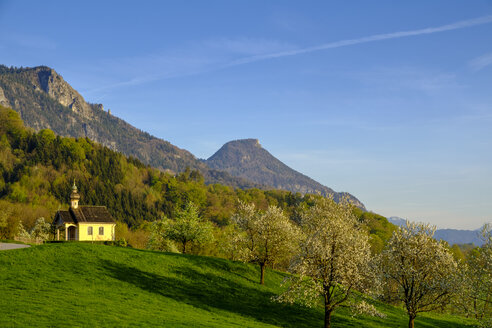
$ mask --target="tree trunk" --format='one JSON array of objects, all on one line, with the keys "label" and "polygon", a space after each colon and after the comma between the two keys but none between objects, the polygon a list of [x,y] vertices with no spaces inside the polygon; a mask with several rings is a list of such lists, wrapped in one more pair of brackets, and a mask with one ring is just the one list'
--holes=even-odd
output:
[{"label": "tree trunk", "polygon": [[331,308],[331,303],[329,290],[329,286],[325,285],[323,285],[324,291],[324,304],[325,310],[324,323],[324,327],[326,328],[330,328],[331,326],[331,314],[333,310],[332,306]]},{"label": "tree trunk", "polygon": [[479,311],[477,311],[477,302],[475,297],[473,300],[473,307],[475,315],[475,317],[478,321],[479,317]]},{"label": "tree trunk", "polygon": [[325,311],[324,324],[324,328],[330,328],[331,326],[331,316],[332,310],[325,306]]},{"label": "tree trunk", "polygon": [[186,241],[183,242],[182,253],[185,254],[186,252]]},{"label": "tree trunk", "polygon": [[409,328],[414,328],[414,321],[415,317],[413,316],[409,316]]},{"label": "tree trunk", "polygon": [[265,263],[260,263],[260,272],[261,270],[260,283],[262,285],[264,285],[264,279],[265,267]]},{"label": "tree trunk", "polygon": [[490,302],[490,299],[491,293],[489,288],[487,295],[487,297],[485,303],[483,307],[483,311],[481,311],[481,318],[482,320],[485,314],[486,314],[488,310],[488,306]]}]

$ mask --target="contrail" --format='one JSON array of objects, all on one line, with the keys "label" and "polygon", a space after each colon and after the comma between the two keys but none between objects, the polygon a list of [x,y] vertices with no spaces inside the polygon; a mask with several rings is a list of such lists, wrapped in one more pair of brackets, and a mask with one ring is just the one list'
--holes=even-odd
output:
[{"label": "contrail", "polygon": [[359,44],[385,40],[401,38],[420,35],[437,33],[460,29],[468,27],[492,23],[492,15],[461,21],[446,25],[415,30],[405,31],[374,35],[360,38],[343,40],[305,48],[288,51],[274,53],[247,57],[233,61],[230,63],[224,66],[225,67],[237,66],[249,63],[270,59],[292,56],[319,51],[329,49],[337,48]]},{"label": "contrail", "polygon": [[196,70],[189,72],[170,74],[155,74],[148,76],[141,77],[90,90],[87,92],[98,92],[103,90],[116,88],[131,85],[138,85],[154,81],[185,76],[189,76],[206,73],[265,60],[291,56],[314,52],[329,49],[344,47],[359,44],[407,37],[421,35],[437,33],[492,23],[492,15],[457,22],[441,26],[414,30],[380,34],[360,38],[343,40],[319,45],[315,46],[274,53],[245,57],[220,65]]}]

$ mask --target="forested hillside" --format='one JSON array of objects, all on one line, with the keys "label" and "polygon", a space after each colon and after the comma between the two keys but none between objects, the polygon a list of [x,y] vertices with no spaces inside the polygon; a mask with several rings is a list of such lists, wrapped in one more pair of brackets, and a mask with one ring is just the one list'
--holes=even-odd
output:
[{"label": "forested hillside", "polygon": [[[297,220],[296,208],[311,205],[314,198],[321,196],[295,194],[284,190],[236,189],[220,184],[206,185],[203,177],[198,170],[187,170],[177,175],[162,172],[144,164],[132,157],[128,157],[94,142],[87,138],[69,138],[57,136],[50,130],[42,130],[38,132],[25,128],[18,114],[13,110],[0,106],[0,208],[7,217],[8,225],[3,231],[3,239],[14,236],[20,219],[26,227],[32,226],[37,218],[42,216],[49,220],[53,217],[58,208],[68,208],[70,187],[74,179],[77,183],[81,196],[81,204],[107,206],[111,214],[119,221],[127,224],[134,229],[145,227],[147,223],[165,216],[173,218],[177,210],[182,208],[190,201],[197,205],[201,216],[213,222],[217,229],[227,226],[239,200],[256,204],[260,209],[264,209],[269,205],[277,205],[283,209],[292,220]],[[383,217],[370,213],[360,211],[359,216],[364,217],[375,247],[380,248],[383,242],[390,237],[393,226]]]}]

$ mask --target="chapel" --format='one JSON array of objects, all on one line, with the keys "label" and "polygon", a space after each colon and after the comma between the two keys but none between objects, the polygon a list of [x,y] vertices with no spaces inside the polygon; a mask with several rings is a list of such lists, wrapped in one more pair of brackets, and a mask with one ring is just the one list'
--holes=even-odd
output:
[{"label": "chapel", "polygon": [[68,210],[59,210],[56,214],[53,223],[55,230],[55,234],[56,240],[60,240],[60,234],[64,235],[61,240],[82,241],[108,241],[115,240],[115,229],[116,223],[105,206],[95,206],[79,205],[80,196],[74,180],[70,197],[70,206]]}]

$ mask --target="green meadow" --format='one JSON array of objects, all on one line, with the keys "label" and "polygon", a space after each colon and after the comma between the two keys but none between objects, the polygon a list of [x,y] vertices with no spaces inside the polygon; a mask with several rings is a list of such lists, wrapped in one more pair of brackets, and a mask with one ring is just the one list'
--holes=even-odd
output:
[{"label": "green meadow", "polygon": [[[281,304],[271,301],[272,297],[282,291],[281,282],[287,274],[271,270],[267,271],[264,287],[258,284],[259,270],[256,266],[216,258],[139,250],[119,247],[78,243],[63,243],[35,246],[25,249],[0,251],[0,327],[261,327],[323,327],[323,308],[308,308],[298,305]],[[378,310],[386,314],[385,319],[362,316],[353,317],[347,309],[338,309],[331,320],[334,327],[408,327],[407,317],[403,309],[374,301]],[[414,327],[473,327],[476,322],[461,317],[432,313],[417,317]]]}]

